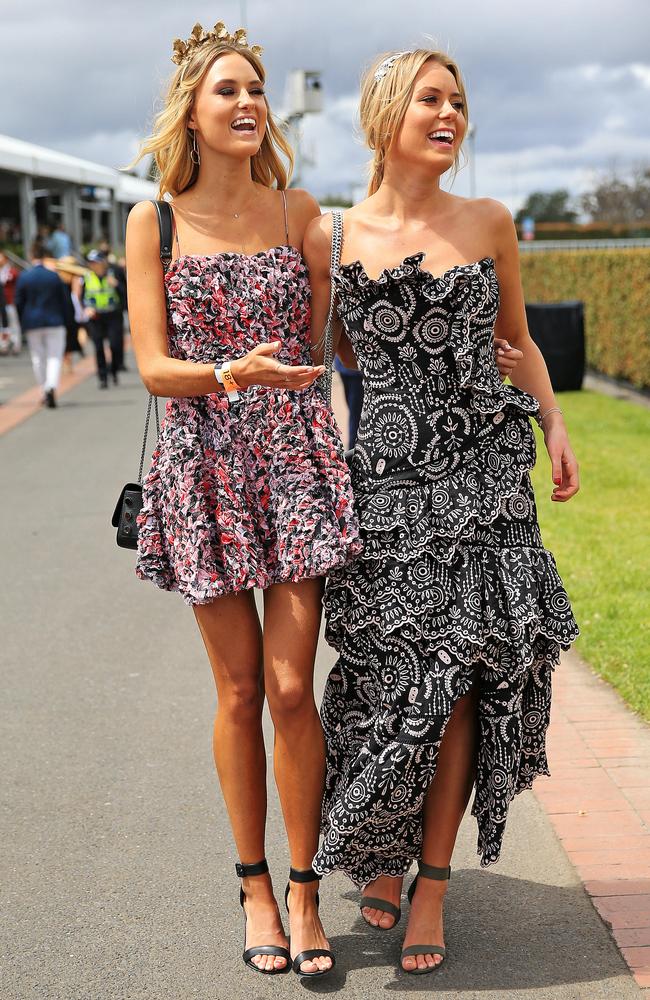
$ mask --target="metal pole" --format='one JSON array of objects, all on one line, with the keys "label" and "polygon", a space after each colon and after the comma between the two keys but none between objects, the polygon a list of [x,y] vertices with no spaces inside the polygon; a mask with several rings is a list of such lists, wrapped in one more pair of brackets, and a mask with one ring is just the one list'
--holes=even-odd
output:
[{"label": "metal pole", "polygon": [[78,189],[75,185],[70,185],[64,190],[63,201],[65,226],[72,240],[73,245],[77,250],[81,244],[81,217],[78,194]]},{"label": "metal pole", "polygon": [[121,227],[121,206],[115,196],[115,192],[111,191],[111,206],[109,212],[109,232],[108,236],[109,242],[114,253],[119,254],[124,242],[124,234]]},{"label": "metal pole", "polygon": [[242,27],[248,27],[247,18],[247,7],[246,0],[240,0],[240,22]]},{"label": "metal pole", "polygon": [[296,187],[301,179],[302,161],[303,161],[301,143],[301,125],[303,114],[297,112],[287,116],[286,120],[288,128],[288,136],[294,151],[294,166],[291,184],[292,187]]},{"label": "metal pole", "polygon": [[37,228],[37,224],[33,193],[33,184],[31,175],[20,175],[19,180],[19,197],[21,228],[21,232],[23,247],[23,257],[29,259],[31,244],[36,236]]},{"label": "metal pole", "polygon": [[473,200],[476,196],[476,182],[475,159],[475,146],[476,128],[473,123],[468,126],[468,137],[470,144],[470,154],[469,158],[470,176],[470,196]]}]

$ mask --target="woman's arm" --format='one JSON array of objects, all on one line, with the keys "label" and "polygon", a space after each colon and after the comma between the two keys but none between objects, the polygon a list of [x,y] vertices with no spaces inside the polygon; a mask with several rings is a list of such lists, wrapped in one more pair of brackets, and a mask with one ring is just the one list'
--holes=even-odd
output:
[{"label": "woman's arm", "polygon": [[[222,386],[216,381],[213,364],[174,359],[169,356],[166,309],[162,267],[159,254],[159,230],[154,206],[149,202],[141,202],[132,208],[127,225],[126,240],[129,316],[132,340],[141,377],[149,392],[158,396],[188,397],[211,394],[224,391]],[[234,378],[242,388],[257,384],[293,389],[306,388],[321,373],[308,366],[281,365],[272,357],[281,349],[280,341],[260,345],[238,359],[232,359],[230,367]]]},{"label": "woman's arm", "polygon": [[545,441],[551,462],[554,487],[551,499],[557,501],[567,501],[579,490],[578,464],[572,451],[563,418],[554,395],[545,362],[541,353],[528,331],[520,273],[518,240],[512,217],[504,206],[494,202],[491,209],[497,249],[495,258],[500,290],[500,305],[494,334],[523,352],[523,356],[510,376],[512,383],[536,398],[539,402]]}]

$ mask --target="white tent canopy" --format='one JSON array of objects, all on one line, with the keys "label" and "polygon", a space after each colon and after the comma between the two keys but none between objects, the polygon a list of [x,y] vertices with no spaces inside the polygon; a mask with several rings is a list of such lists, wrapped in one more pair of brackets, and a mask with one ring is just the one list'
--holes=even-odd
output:
[{"label": "white tent canopy", "polygon": [[81,185],[115,187],[118,173],[110,168],[63,153],[0,134],[0,169],[29,175],[36,177],[55,179]]},{"label": "white tent canopy", "polygon": [[[126,210],[135,202],[156,197],[157,186],[146,179],[127,174],[113,168],[8,136],[0,134],[0,171],[4,180],[2,186],[4,190],[13,188],[20,200],[21,227],[25,246],[29,245],[36,231],[35,199],[39,193],[36,189],[53,181],[62,198],[63,213],[66,225],[76,243],[80,244],[81,226],[81,208],[94,210],[98,218],[93,224],[93,232],[100,233],[99,211],[109,211],[110,241],[116,245],[122,242]],[[102,205],[93,206],[92,201],[82,200],[93,197],[82,189],[97,188],[106,192]]]},{"label": "white tent canopy", "polygon": [[131,203],[146,198],[155,197],[156,185],[148,180],[130,175],[109,167],[7,136],[0,134],[0,169],[37,177],[54,179],[83,186],[95,186],[108,187],[114,191],[118,201]]}]

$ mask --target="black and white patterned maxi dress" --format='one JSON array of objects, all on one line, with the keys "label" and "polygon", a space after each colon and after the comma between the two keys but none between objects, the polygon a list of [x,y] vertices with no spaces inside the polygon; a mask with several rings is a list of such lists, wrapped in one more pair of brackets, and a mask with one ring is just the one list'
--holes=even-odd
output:
[{"label": "black and white patterned maxi dress", "polygon": [[323,841],[313,865],[322,875],[340,868],[360,887],[381,874],[402,875],[421,853],[423,800],[435,773],[440,744],[454,704],[476,681],[479,689],[479,744],[473,813],[478,822],[478,851],[483,866],[499,858],[509,802],[539,774],[549,774],[544,743],[549,719],[552,669],[578,632],[552,555],[543,548],[528,470],[535,464],[535,441],[529,418],[539,410],[535,398],[501,381],[494,359],[493,330],[499,303],[498,281],[492,258],[453,267],[438,278],[422,268],[423,253],[417,253],[371,280],[357,261],[334,272],[341,319],[354,347],[363,378],[365,396],[351,476],[364,547],[361,557],[331,575],[325,594],[326,637],[340,655],[327,681],[321,712],[327,743],[327,773],[323,815]]}]

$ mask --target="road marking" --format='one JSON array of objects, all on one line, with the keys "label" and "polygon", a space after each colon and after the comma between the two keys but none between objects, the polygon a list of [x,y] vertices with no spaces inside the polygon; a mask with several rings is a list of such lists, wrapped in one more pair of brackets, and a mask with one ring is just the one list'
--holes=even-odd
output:
[{"label": "road marking", "polygon": [[[0,436],[11,430],[43,409],[42,397],[43,393],[39,386],[35,386],[4,402],[0,406]],[[57,393],[57,399],[84,381],[96,372],[96,362],[94,357],[87,357],[78,362],[73,371],[62,375]]]}]

